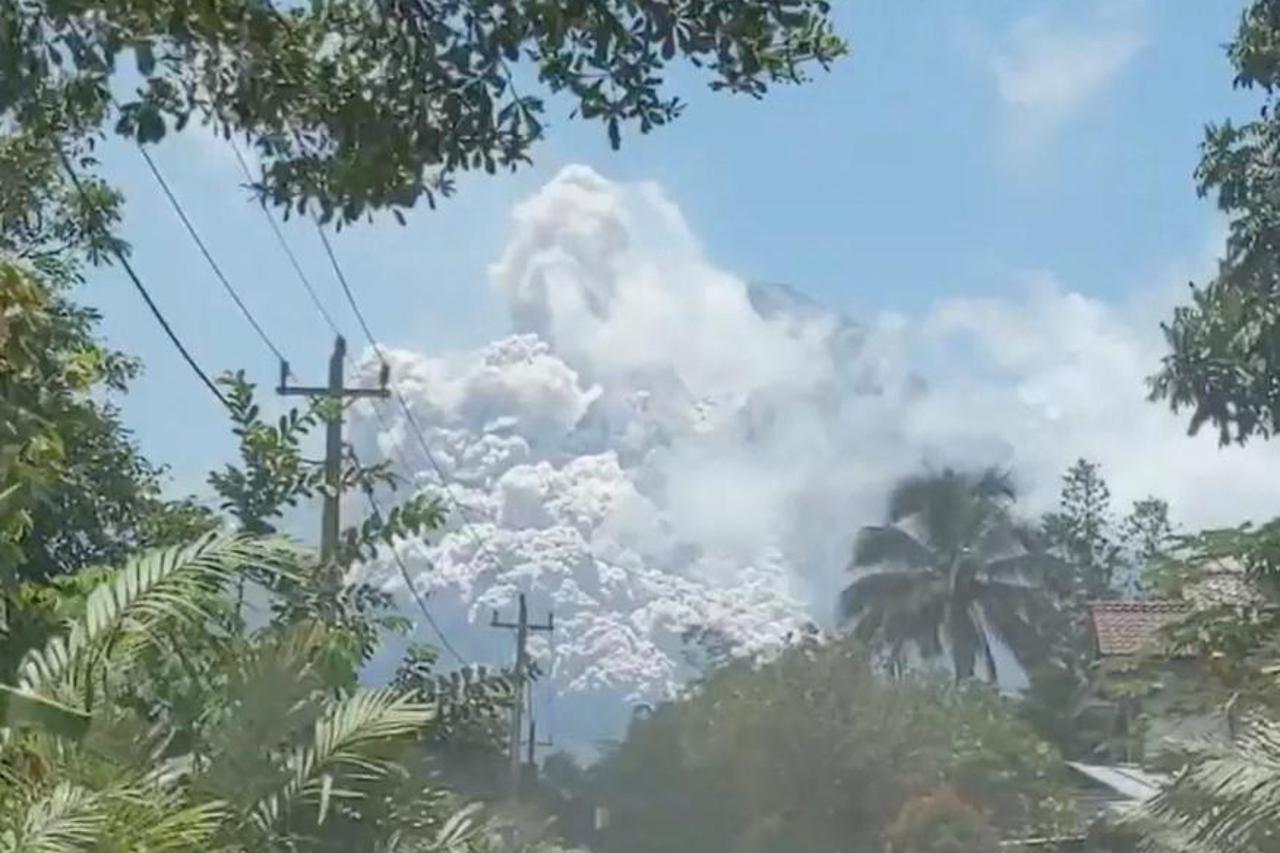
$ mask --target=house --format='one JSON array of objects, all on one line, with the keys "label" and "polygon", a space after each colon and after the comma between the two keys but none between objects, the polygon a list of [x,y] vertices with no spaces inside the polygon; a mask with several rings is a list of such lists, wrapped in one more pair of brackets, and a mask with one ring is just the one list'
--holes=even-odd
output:
[{"label": "house", "polygon": [[[1131,828],[1126,830],[1120,818],[1157,795],[1171,781],[1169,776],[1132,762],[1133,758],[1150,759],[1159,755],[1170,741],[1189,737],[1230,738],[1232,730],[1226,709],[1192,715],[1174,706],[1167,690],[1156,690],[1140,697],[1140,679],[1131,679],[1129,697],[1105,703],[1121,713],[1117,716],[1136,718],[1141,711],[1140,746],[1123,761],[1065,762],[1072,775],[1080,824],[1075,831],[1052,837],[1013,839],[1000,844],[1004,851],[1096,853],[1135,849]],[[1199,563],[1194,581],[1185,585],[1178,598],[1100,601],[1089,604],[1089,617],[1096,661],[1120,681],[1154,661],[1171,682],[1178,673],[1194,678],[1197,661],[1188,653],[1168,646],[1166,629],[1202,610],[1226,606],[1246,610],[1267,606],[1240,562],[1220,559]]]},{"label": "house", "polygon": [[[1184,585],[1179,598],[1102,601],[1088,605],[1097,663],[1117,674],[1137,671],[1140,665],[1156,660],[1168,682],[1195,683],[1197,662],[1189,652],[1169,647],[1166,629],[1206,609],[1226,607],[1247,611],[1267,606],[1265,596],[1258,590],[1239,561],[1220,557],[1197,564],[1195,580]],[[1129,698],[1124,713],[1134,719],[1141,710],[1141,736],[1135,753],[1123,756],[1126,760],[1154,758],[1174,741],[1188,739],[1231,739],[1234,728],[1228,707],[1193,714],[1179,708],[1174,690],[1152,690],[1147,696]]]},{"label": "house", "polygon": [[1266,606],[1266,598],[1249,577],[1243,564],[1231,558],[1214,558],[1198,563],[1195,579],[1185,585],[1179,598],[1102,601],[1090,603],[1089,607],[1097,654],[1102,658],[1163,652],[1160,647],[1161,630],[1198,611],[1223,606],[1247,610]]}]

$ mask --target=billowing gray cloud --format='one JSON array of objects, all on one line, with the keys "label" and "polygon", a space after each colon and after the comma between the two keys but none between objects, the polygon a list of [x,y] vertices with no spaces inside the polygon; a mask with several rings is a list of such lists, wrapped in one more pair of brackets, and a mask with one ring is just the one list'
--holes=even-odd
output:
[{"label": "billowing gray cloud", "polygon": [[[617,185],[582,167],[570,167],[516,210],[510,243],[490,275],[510,307],[513,334],[476,352],[439,356],[391,351],[394,381],[426,431],[434,465],[393,407],[376,419],[366,403],[354,411],[353,432],[362,451],[407,460],[408,474],[430,489],[440,466],[459,505],[443,533],[401,551],[454,641],[476,659],[505,657],[509,640],[486,627],[490,608],[509,609],[517,591],[527,591],[536,618],[550,606],[557,614],[555,646],[538,637],[537,651],[552,674],[562,724],[582,740],[616,734],[630,704],[667,695],[690,673],[681,656],[681,633],[692,625],[714,626],[745,652],[765,652],[809,620],[828,626],[855,528],[881,518],[885,493],[897,476],[929,464],[1010,465],[1025,487],[1028,512],[1049,507],[1063,470],[1079,455],[1099,458],[1123,501],[1154,492],[1169,497],[1186,523],[1231,521],[1270,510],[1276,451],[1265,447],[1219,452],[1211,437],[1187,439],[1180,420],[1145,400],[1143,379],[1157,364],[1160,346],[1156,317],[1119,309],[1068,291],[1046,274],[1030,277],[1023,301],[948,299],[919,322],[886,318],[858,325],[784,288],[750,284],[708,262],[675,205],[655,187]],[[366,569],[394,590],[400,582],[389,560]]]}]

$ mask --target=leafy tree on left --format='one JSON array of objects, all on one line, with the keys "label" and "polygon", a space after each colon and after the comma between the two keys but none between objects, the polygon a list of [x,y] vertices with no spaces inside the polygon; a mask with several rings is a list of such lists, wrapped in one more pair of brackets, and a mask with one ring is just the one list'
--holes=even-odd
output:
[{"label": "leafy tree on left", "polygon": [[[85,566],[47,582],[29,577],[7,586],[0,649],[0,850],[461,850],[487,849],[486,825],[445,789],[425,750],[464,720],[491,721],[504,702],[504,682],[480,672],[462,697],[424,689],[431,667],[416,681],[363,690],[357,680],[386,631],[404,627],[385,596],[280,543],[244,535],[271,533],[284,508],[309,496],[320,479],[300,454],[300,442],[324,414],[290,412],[275,426],[260,419],[251,384],[234,375],[223,379],[241,449],[240,460],[210,477],[239,536],[187,533],[215,522],[211,512],[192,512],[195,523],[171,507],[152,514],[137,538],[175,538],[179,544],[153,550],[112,541],[113,548],[133,551],[119,566]],[[7,550],[21,557],[50,492],[74,455],[64,445],[65,428],[34,378],[43,364],[57,369],[65,409],[87,397],[97,377],[91,348],[38,351],[30,332],[60,327],[40,275],[52,262],[4,261],[6,426],[3,485],[13,504],[2,513]],[[406,535],[420,535],[440,522],[439,504],[425,495],[345,531],[339,555],[339,570]],[[246,584],[256,586],[267,603],[267,625],[251,629],[240,608]],[[392,479],[384,466],[345,466],[344,482],[369,488]]]},{"label": "leafy tree on left", "polygon": [[140,369],[138,362],[106,346],[95,336],[98,314],[71,300],[82,262],[96,260],[103,249],[102,229],[90,225],[89,217],[108,222],[114,215],[116,196],[97,183],[83,196],[67,194],[57,179],[48,151],[21,133],[0,138],[0,178],[6,190],[0,202],[0,496],[0,569],[7,581],[47,578],[96,563],[113,561],[137,547],[175,542],[209,529],[210,515],[190,501],[171,502],[161,498],[164,470],[143,457],[110,398],[125,391]]}]

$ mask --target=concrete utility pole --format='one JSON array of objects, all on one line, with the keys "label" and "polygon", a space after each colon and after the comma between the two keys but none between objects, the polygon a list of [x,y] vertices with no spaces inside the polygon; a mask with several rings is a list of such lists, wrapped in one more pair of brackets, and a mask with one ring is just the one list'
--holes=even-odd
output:
[{"label": "concrete utility pole", "polygon": [[389,396],[388,384],[389,376],[388,366],[384,363],[380,375],[380,387],[375,389],[344,387],[344,366],[346,358],[346,342],[340,335],[335,341],[329,364],[327,387],[291,386],[287,383],[290,372],[288,362],[281,362],[280,383],[276,391],[283,396],[301,396],[336,400],[335,410],[326,421],[325,448],[325,474],[326,492],[324,496],[321,537],[321,560],[326,565],[331,565],[335,561],[340,528],[339,507],[340,503],[343,413],[346,399],[363,398],[384,398]]},{"label": "concrete utility pole", "polygon": [[[553,614],[548,613],[547,621],[542,624],[530,624],[528,620],[526,597],[522,592],[518,599],[518,617],[515,623],[500,621],[497,612],[493,613],[491,627],[516,631],[516,651],[514,673],[513,703],[509,736],[509,757],[510,763],[509,796],[513,811],[519,800],[522,771],[520,749],[522,737],[522,720],[525,698],[525,687],[528,670],[527,640],[530,631],[554,631]],[[513,829],[508,839],[508,850],[516,849],[516,836]],[[534,744],[532,732],[529,749],[532,763]]]}]

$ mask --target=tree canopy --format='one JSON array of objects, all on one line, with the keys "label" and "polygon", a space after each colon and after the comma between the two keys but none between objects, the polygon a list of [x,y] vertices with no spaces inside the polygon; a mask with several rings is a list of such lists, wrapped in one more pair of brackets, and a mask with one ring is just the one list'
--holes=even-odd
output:
[{"label": "tree canopy", "polygon": [[1009,835],[1068,826],[1072,817],[1056,752],[1016,718],[1009,702],[979,682],[961,685],[921,679],[885,680],[874,668],[872,658],[849,637],[828,641],[812,637],[800,640],[767,664],[742,659],[716,668],[684,696],[635,718],[625,740],[582,776],[562,772],[579,795],[608,809],[608,824],[599,837],[600,853],[637,853],[678,850],[772,853],[787,850],[882,850],[893,820],[914,798],[952,789],[983,828],[981,838],[993,831]]},{"label": "tree canopy", "polygon": [[192,502],[162,499],[163,470],[142,456],[109,396],[123,392],[140,367],[135,361],[105,346],[94,337],[97,314],[69,299],[70,276],[65,269],[49,263],[27,264],[0,258],[0,407],[5,431],[0,436],[0,489],[4,502],[0,535],[0,563],[8,570],[8,580],[48,577],[117,558],[138,547],[175,541],[209,528],[208,514]]},{"label": "tree canopy", "polygon": [[143,143],[152,143],[196,120],[250,140],[266,165],[259,189],[275,204],[349,221],[378,208],[402,209],[449,192],[459,172],[518,167],[542,135],[548,95],[558,96],[574,116],[603,123],[615,148],[627,124],[646,132],[677,117],[683,102],[668,91],[671,64],[680,61],[705,71],[713,88],[759,97],[774,83],[799,82],[810,63],[825,64],[843,53],[844,45],[833,33],[826,0],[783,0],[562,2],[558,0],[338,0],[274,5],[268,0],[165,0],[161,2],[6,0],[0,6],[0,118],[38,135],[91,135],[106,127]]},{"label": "tree canopy", "polygon": [[1280,71],[1280,1],[1254,0],[1243,13],[1237,32],[1226,52],[1236,72],[1235,86],[1262,91],[1263,105],[1256,119],[1238,125],[1228,120],[1208,127],[1196,176],[1200,195],[1213,195],[1231,225],[1225,251],[1215,276],[1198,287],[1193,284],[1190,303],[1176,309],[1172,320],[1164,327],[1169,350],[1152,382],[1152,397],[1167,401],[1175,411],[1190,410],[1190,431],[1194,433],[1207,423],[1217,428],[1220,443],[1268,437],[1280,430],[1280,320],[1275,307],[1280,298],[1280,210],[1275,201],[1275,188],[1280,176],[1280,115],[1276,110]]}]

